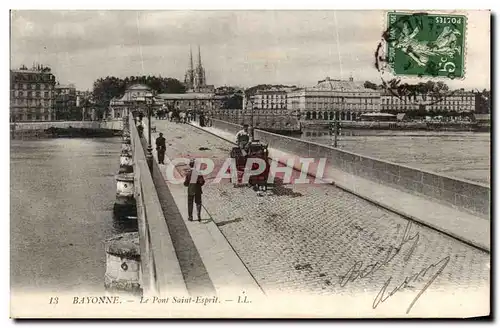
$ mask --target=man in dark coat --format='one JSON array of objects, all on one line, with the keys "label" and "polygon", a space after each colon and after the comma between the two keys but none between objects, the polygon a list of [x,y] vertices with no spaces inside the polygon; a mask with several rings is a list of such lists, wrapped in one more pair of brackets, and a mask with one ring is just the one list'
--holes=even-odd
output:
[{"label": "man in dark coat", "polygon": [[199,124],[201,127],[205,127],[205,117],[204,113],[200,113],[199,118]]},{"label": "man in dark coat", "polygon": [[[196,161],[192,158],[189,164],[190,168],[185,177],[184,186],[188,187],[188,220],[193,222],[193,215],[192,217],[193,207],[193,200],[196,204],[198,220],[201,221],[201,217],[202,199],[201,197],[202,193],[202,187],[205,183],[203,176],[198,173],[194,167]],[[193,182],[191,180],[193,176]]]},{"label": "man in dark coat", "polygon": [[162,133],[160,133],[158,138],[156,140],[156,148],[158,156],[158,163],[160,164],[164,164],[164,160],[166,148],[166,139],[164,138]]}]

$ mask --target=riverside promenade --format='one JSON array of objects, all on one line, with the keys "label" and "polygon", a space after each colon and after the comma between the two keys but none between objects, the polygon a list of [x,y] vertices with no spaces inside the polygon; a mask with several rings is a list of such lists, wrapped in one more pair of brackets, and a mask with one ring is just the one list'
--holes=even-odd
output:
[{"label": "riverside promenade", "polygon": [[[361,292],[367,297],[359,302],[370,307],[387,281],[387,291],[396,290],[402,299],[415,297],[426,284],[425,274],[435,273],[438,263],[444,263],[427,291],[460,293],[483,288],[489,284],[490,274],[489,235],[489,220],[462,211],[452,212],[457,222],[444,222],[451,219],[440,203],[416,203],[424,200],[402,193],[392,195],[386,187],[375,184],[367,185],[363,179],[354,184],[342,178],[339,171],[326,170],[327,176],[337,173],[335,184],[284,184],[273,187],[261,197],[249,187],[236,188],[228,180],[212,183],[214,176],[206,176],[207,183],[204,187],[202,222],[187,222],[186,187],[169,182],[166,173],[170,160],[179,158],[204,157],[212,159],[216,166],[226,160],[233,145],[234,135],[220,129],[199,127],[188,124],[179,124],[163,120],[153,120],[156,130],[153,139],[162,131],[167,141],[166,164],[160,167],[216,290],[248,290],[255,295],[262,293],[268,296],[299,295],[351,295]],[[271,146],[270,157],[279,157],[284,155]],[[397,289],[409,277],[414,277],[401,290]],[[417,208],[422,207],[427,216],[417,213]],[[443,218],[438,222],[431,222],[429,218]],[[468,224],[465,229],[460,229],[461,224]],[[181,174],[184,167],[176,167]]]}]

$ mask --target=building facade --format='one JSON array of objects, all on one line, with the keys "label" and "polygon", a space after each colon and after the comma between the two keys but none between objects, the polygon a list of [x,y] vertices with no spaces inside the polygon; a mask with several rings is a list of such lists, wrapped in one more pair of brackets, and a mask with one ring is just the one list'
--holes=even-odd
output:
[{"label": "building facade", "polygon": [[334,80],[327,77],[325,80],[319,81],[317,85],[311,88],[305,88],[292,91],[287,94],[287,104],[288,108],[291,113],[300,113],[302,120],[331,120],[335,119],[344,120],[356,120],[363,113],[380,111],[380,91],[365,88],[362,83],[355,83],[351,77],[348,81],[342,80]]},{"label": "building facade", "polygon": [[[148,86],[141,84],[134,84],[127,88],[122,97],[115,98],[110,101],[110,109],[108,114],[108,118],[115,119],[120,119],[129,114],[135,112],[141,112],[144,114],[146,114],[149,107],[146,102],[146,98],[153,96],[152,90]],[[154,101],[153,105],[152,103],[153,110],[159,106],[158,101]]]},{"label": "building facade", "polygon": [[469,112],[475,112],[476,102],[476,96],[473,92],[469,92],[462,90],[457,90],[446,96],[435,96],[427,94],[420,94],[409,96],[399,96],[396,92],[386,91],[382,93],[380,107],[381,111],[392,111],[405,112],[415,110],[438,111],[454,111],[458,113]]},{"label": "building facade", "polygon": [[54,107],[54,87],[56,82],[56,78],[51,72],[50,68],[39,65],[34,66],[30,69],[23,66],[19,69],[10,71],[10,80],[11,84],[10,89],[10,113],[11,121],[48,121],[55,120]]},{"label": "building facade", "polygon": [[218,108],[220,101],[224,96],[218,96],[212,93],[188,92],[190,93],[178,94],[158,94],[156,97],[156,101],[160,104],[168,109],[174,109],[182,111],[191,111],[189,110],[209,112],[216,108]]},{"label": "building facade", "polygon": [[282,89],[275,88],[267,90],[259,90],[254,94],[248,97],[245,96],[243,102],[243,109],[247,109],[247,107],[251,105],[254,109],[261,110],[286,110],[287,108],[287,89]]},{"label": "building facade", "polygon": [[56,120],[72,120],[81,119],[81,116],[79,112],[77,112],[77,99],[76,90],[75,86],[71,84],[67,85],[61,85],[57,84],[54,89],[55,93],[55,107],[54,105]]},{"label": "building facade", "polygon": [[247,108],[248,109],[215,109],[212,113],[213,118],[241,125],[246,124],[256,127],[255,128],[277,133],[288,133],[293,134],[301,131],[301,126],[298,117],[295,115],[291,115],[287,109],[263,109],[259,110]]}]

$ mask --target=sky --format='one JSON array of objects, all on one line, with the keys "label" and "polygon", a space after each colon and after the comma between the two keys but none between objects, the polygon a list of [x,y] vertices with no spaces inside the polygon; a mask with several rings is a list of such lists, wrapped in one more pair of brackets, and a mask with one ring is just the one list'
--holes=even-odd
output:
[{"label": "sky", "polygon": [[[23,64],[29,67],[35,62],[50,66],[60,84],[74,83],[78,90],[92,90],[93,82],[100,77],[111,76],[124,77],[132,75],[157,75],[176,78],[182,81],[189,62],[189,48],[193,47],[193,56],[196,62],[199,44],[208,84],[248,87],[261,83],[312,86],[326,77],[347,79],[351,76],[358,81],[369,80],[378,84],[382,79],[374,64],[374,54],[385,27],[385,11],[379,11],[129,11],[46,11],[13,11],[11,15],[11,69],[19,68]],[[466,76],[464,80],[446,81],[451,88],[490,89],[490,20],[488,11],[469,11],[467,30]],[[386,80],[391,76],[383,75]]]}]

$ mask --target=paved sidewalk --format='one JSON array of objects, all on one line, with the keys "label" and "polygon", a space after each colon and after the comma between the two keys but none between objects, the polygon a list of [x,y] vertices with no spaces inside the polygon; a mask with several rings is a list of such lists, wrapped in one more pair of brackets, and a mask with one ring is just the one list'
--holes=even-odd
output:
[{"label": "paved sidewalk", "polygon": [[[325,170],[325,178],[335,182],[335,185],[371,202],[447,234],[488,252],[490,251],[490,220],[475,216],[424,198],[365,179],[328,166]],[[191,122],[192,125],[211,133],[233,143],[235,136],[231,133],[212,127],[200,127],[197,122]],[[296,155],[270,147],[270,156],[276,158],[290,158]]]},{"label": "paved sidewalk", "polygon": [[[218,295],[224,297],[223,302],[236,302],[238,296],[247,296],[253,300],[256,300],[264,296],[263,291],[249,272],[218,228],[204,208],[202,211],[202,222],[197,221],[191,222],[187,220],[187,188],[180,184],[167,183],[178,208],[186,223],[189,232],[200,255]],[[167,165],[159,165],[161,171],[167,181],[166,168],[170,161],[166,155],[164,163]],[[152,144],[153,144],[161,131],[152,132]],[[156,161],[158,161],[157,152],[152,151]],[[194,205],[194,217],[196,218],[196,208]],[[144,134],[147,135],[147,123],[146,125]]]}]

